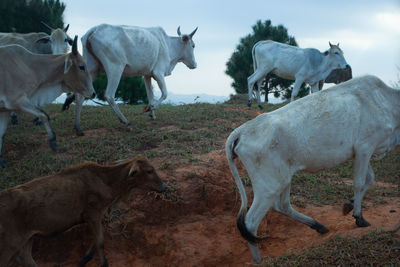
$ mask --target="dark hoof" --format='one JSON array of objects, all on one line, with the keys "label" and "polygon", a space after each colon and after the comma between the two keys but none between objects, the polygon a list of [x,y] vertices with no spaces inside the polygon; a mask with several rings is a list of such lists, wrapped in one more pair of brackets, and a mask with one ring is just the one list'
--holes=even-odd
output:
[{"label": "dark hoof", "polygon": [[343,215],[347,215],[350,211],[352,211],[354,207],[352,202],[347,202],[343,204],[342,211]]},{"label": "dark hoof", "polygon": [[1,168],[5,168],[7,165],[5,161],[0,157],[0,166]]},{"label": "dark hoof", "polygon": [[258,105],[259,109],[262,110],[263,110],[263,106],[262,105]]},{"label": "dark hoof", "polygon": [[309,227],[315,230],[319,233],[321,234],[325,234],[325,233],[329,232],[329,229],[328,229],[323,225],[317,222],[316,222],[311,226]]},{"label": "dark hoof", "polygon": [[370,226],[370,223],[365,220],[361,215],[360,217],[356,217],[356,225],[359,227],[366,227]]},{"label": "dark hoof", "polygon": [[37,116],[33,121],[36,126],[41,126],[42,124],[42,122]]},{"label": "dark hoof", "polygon": [[248,104],[247,104],[249,108],[251,107],[252,103],[251,101],[248,101]]},{"label": "dark hoof", "polygon": [[13,114],[12,116],[11,114],[11,123],[14,125],[18,125],[18,119],[17,115]]},{"label": "dark hoof", "polygon": [[76,134],[78,136],[84,136],[85,135],[83,131],[80,130],[79,132],[77,129]]}]

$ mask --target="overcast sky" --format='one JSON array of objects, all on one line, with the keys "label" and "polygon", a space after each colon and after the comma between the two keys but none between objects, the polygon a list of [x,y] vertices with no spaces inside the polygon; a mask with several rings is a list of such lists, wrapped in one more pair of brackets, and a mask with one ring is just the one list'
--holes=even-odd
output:
[{"label": "overcast sky", "polygon": [[71,36],[76,34],[80,37],[92,27],[102,23],[131,25],[147,27],[161,25],[169,36],[176,36],[177,27],[181,26],[182,33],[190,33],[195,27],[199,28],[193,39],[196,45],[195,54],[198,65],[197,69],[191,70],[179,62],[172,75],[166,78],[168,92],[179,94],[206,94],[226,96],[234,92],[231,78],[225,74],[226,63],[233,52],[240,39],[252,31],[251,27],[259,20],[271,20],[274,26],[281,24],[287,28],[290,35],[294,36],[299,46],[303,48],[313,47],[325,52],[328,48],[328,42],[340,44],[347,62],[352,66],[354,76],[369,74],[376,75],[390,85],[397,81],[400,70],[400,0],[338,0],[334,1],[290,0],[273,1],[267,0],[166,0],[137,1],[119,0],[60,0],[65,3],[64,22],[71,25],[68,32]]}]

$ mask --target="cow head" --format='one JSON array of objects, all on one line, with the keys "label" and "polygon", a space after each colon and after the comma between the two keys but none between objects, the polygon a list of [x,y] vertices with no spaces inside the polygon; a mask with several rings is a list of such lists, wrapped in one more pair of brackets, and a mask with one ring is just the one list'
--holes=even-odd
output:
[{"label": "cow head", "polygon": [[167,188],[165,184],[162,180],[158,175],[155,169],[151,164],[146,157],[138,156],[132,161],[128,175],[128,183],[134,187],[148,190],[153,190],[159,192],[164,192]]},{"label": "cow head", "polygon": [[72,92],[81,94],[87,98],[94,98],[96,95],[92,84],[92,80],[90,74],[87,70],[86,64],[83,58],[79,53],[77,49],[77,40],[78,36],[75,36],[72,47],[72,52],[66,55],[65,60],[63,86]]},{"label": "cow head", "polygon": [[51,27],[42,21],[41,23],[49,29],[51,30],[51,35],[49,36],[44,37],[36,41],[39,42],[50,42],[52,51],[52,54],[63,54],[68,52],[69,48],[73,44],[73,40],[68,36],[67,31],[69,27],[69,24],[63,29],[58,28],[56,29],[51,28]]},{"label": "cow head", "polygon": [[325,80],[325,83],[333,83],[338,84],[348,80],[352,78],[352,70],[350,66],[351,65],[347,65],[345,69],[335,69],[332,71],[331,72]]},{"label": "cow head", "polygon": [[194,51],[195,45],[192,39],[193,36],[196,32],[198,28],[196,26],[196,29],[191,33],[187,35],[187,34],[182,35],[180,29],[180,25],[177,30],[177,35],[181,38],[182,46],[182,53],[179,62],[183,62],[188,68],[193,69],[197,67],[197,64],[194,55]]},{"label": "cow head", "polygon": [[337,45],[333,45],[329,42],[330,47],[331,48],[324,52],[324,56],[327,56],[328,58],[329,64],[333,69],[340,68],[338,69],[343,69],[347,67],[348,65],[343,55],[343,51],[339,48],[339,42]]}]

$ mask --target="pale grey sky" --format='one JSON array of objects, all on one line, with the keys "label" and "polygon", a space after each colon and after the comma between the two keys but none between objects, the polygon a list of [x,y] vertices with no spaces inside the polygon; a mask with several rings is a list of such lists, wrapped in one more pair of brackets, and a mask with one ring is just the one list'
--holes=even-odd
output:
[{"label": "pale grey sky", "polygon": [[181,26],[182,33],[188,33],[198,26],[199,28],[193,39],[196,44],[195,55],[198,65],[198,69],[190,70],[183,64],[178,64],[171,76],[166,78],[168,92],[179,94],[206,94],[226,96],[234,92],[231,78],[225,74],[226,63],[233,52],[240,39],[252,31],[251,27],[259,20],[271,20],[273,25],[283,24],[288,30],[289,34],[295,37],[300,47],[314,47],[324,52],[329,46],[328,42],[335,43],[339,42],[347,61],[352,67],[354,76],[369,74],[376,75],[390,85],[398,80],[400,64],[400,0],[339,0],[333,1],[301,0],[283,0],[279,1],[263,0],[187,0],[183,1],[173,0],[164,1],[160,0],[147,1],[107,0],[60,0],[66,4],[63,21],[70,24],[69,33],[72,36],[76,34],[80,37],[92,27],[102,23],[131,25],[148,27],[153,26],[162,26],[168,35],[176,36],[177,27]]}]

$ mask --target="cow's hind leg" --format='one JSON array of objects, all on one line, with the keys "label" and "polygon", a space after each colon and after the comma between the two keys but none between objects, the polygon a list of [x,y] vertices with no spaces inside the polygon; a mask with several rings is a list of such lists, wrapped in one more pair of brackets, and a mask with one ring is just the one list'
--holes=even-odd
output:
[{"label": "cow's hind leg", "polygon": [[16,257],[16,259],[22,266],[31,267],[38,267],[38,266],[32,257],[32,247],[33,239],[31,238],[24,246],[19,252]]},{"label": "cow's hind leg", "polygon": [[10,112],[0,112],[0,167],[5,168],[7,165],[5,161],[3,160],[2,155],[2,149],[3,137],[6,131],[8,125],[8,121],[10,114]]},{"label": "cow's hind leg", "polygon": [[[259,81],[263,81],[262,80],[267,73],[271,71],[270,70],[266,71],[262,71],[259,69],[249,76],[247,80],[248,82],[248,106],[251,107],[253,95],[253,90],[254,86],[256,83],[260,86]],[[260,87],[258,86],[257,90],[260,90]],[[260,101],[258,104],[260,105]]]},{"label": "cow's hind leg", "polygon": [[106,100],[111,106],[118,117],[121,123],[126,124],[128,124],[128,120],[126,118],[122,113],[115,102],[115,96],[124,68],[124,66],[111,66],[112,70],[109,70],[110,67],[105,68],[105,69],[107,76],[108,81],[105,93],[105,98]]},{"label": "cow's hind leg", "polygon": [[307,225],[311,228],[322,234],[326,233],[329,231],[326,227],[315,220],[297,211],[291,206],[290,199],[290,184],[288,184],[284,190],[282,192],[280,196],[274,203],[274,209],[279,212],[292,218],[302,223]]},{"label": "cow's hind leg", "polygon": [[[258,190],[254,192],[254,199],[252,204],[245,218],[245,223],[244,227],[246,227],[249,232],[255,237],[257,236],[257,232],[259,225],[261,221],[265,216],[272,204],[272,196],[265,194],[266,190],[260,190],[260,192]],[[250,242],[249,240],[248,244],[253,258],[254,263],[259,264],[263,261],[262,260],[258,245],[256,242]]]}]

